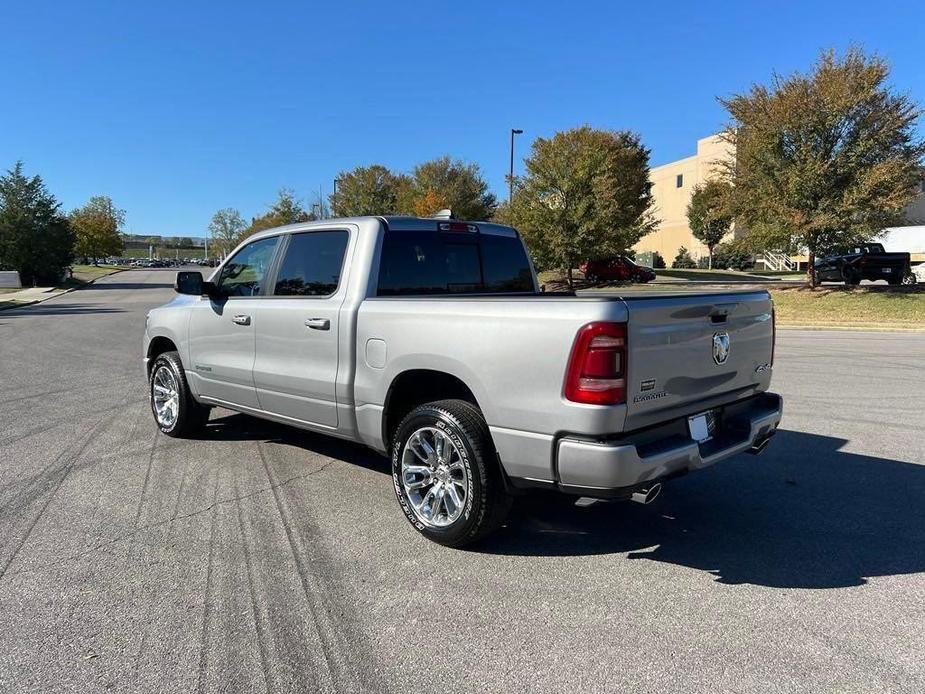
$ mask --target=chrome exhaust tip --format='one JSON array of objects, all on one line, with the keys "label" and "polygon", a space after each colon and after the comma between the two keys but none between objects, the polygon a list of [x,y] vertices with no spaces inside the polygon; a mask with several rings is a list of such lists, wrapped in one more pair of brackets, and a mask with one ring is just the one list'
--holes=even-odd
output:
[{"label": "chrome exhaust tip", "polygon": [[758,455],[766,448],[769,443],[771,438],[770,436],[766,436],[766,437],[755,443],[749,448],[747,452],[753,455]]},{"label": "chrome exhaust tip", "polygon": [[632,493],[631,500],[637,503],[646,504],[652,503],[659,495],[663,484],[657,482],[648,487],[643,487]]}]

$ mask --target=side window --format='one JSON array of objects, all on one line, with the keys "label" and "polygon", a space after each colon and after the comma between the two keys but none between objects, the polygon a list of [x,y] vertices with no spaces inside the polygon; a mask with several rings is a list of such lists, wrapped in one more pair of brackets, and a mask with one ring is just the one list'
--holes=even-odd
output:
[{"label": "side window", "polygon": [[269,237],[251,243],[245,246],[232,257],[222,268],[220,275],[217,280],[218,292],[222,297],[247,297],[259,295],[273,256],[279,237]]},{"label": "side window", "polygon": [[331,295],[337,290],[348,240],[348,232],[339,230],[292,234],[276,279],[274,295],[281,296],[324,296]]}]

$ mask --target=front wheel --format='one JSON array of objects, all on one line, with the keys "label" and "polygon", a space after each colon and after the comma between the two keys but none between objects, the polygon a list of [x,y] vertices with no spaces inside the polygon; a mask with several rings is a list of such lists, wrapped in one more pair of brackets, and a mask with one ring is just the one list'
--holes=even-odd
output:
[{"label": "front wheel", "polygon": [[859,286],[861,281],[860,277],[857,276],[851,273],[847,273],[845,277],[845,285],[854,287],[855,286]]},{"label": "front wheel", "polygon": [[460,547],[481,539],[500,527],[510,507],[511,500],[507,493],[486,422],[477,408],[463,400],[444,400],[421,405],[408,414],[396,430],[392,446],[392,473],[395,492],[401,507],[410,523],[427,538],[449,547]]},{"label": "front wheel", "polygon": [[203,427],[209,416],[209,408],[199,404],[193,399],[186,381],[184,370],[177,351],[164,352],[156,358],[151,368],[149,383],[149,395],[151,408],[157,425],[163,433],[173,437],[181,437],[191,434]]}]

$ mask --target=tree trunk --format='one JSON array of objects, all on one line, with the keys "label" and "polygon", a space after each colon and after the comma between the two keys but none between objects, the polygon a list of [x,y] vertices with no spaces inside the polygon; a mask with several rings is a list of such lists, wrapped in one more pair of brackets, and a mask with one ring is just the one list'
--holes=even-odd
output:
[{"label": "tree trunk", "polygon": [[569,266],[567,270],[567,278],[569,290],[573,290],[573,270],[571,266],[573,264],[569,262]]},{"label": "tree trunk", "polygon": [[709,246],[711,247],[708,247],[708,269],[712,270],[713,246]]},{"label": "tree trunk", "polygon": [[814,266],[815,254],[813,250],[809,250],[808,254],[807,277],[810,288],[814,288],[817,286],[815,269]]}]

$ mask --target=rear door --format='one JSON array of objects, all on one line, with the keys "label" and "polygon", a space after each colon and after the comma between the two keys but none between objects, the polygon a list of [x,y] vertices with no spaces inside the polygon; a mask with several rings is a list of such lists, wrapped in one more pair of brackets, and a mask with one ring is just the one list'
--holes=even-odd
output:
[{"label": "rear door", "polygon": [[281,252],[281,260],[266,299],[257,308],[256,355],[253,368],[253,378],[260,407],[267,412],[322,427],[335,428],[338,424],[336,385],[339,358],[338,341],[341,308],[346,294],[343,272],[351,235],[343,228],[287,234]]},{"label": "rear door", "polygon": [[254,408],[258,406],[252,377],[255,349],[256,310],[262,300],[264,286],[274,259],[279,237],[275,236],[256,240],[244,246],[224,264],[216,280],[217,290],[212,298],[203,297],[191,312],[189,325],[191,368],[198,392],[202,395],[218,401]]},{"label": "rear door", "polygon": [[623,297],[628,309],[628,338],[627,429],[645,426],[649,415],[672,409],[692,410],[714,398],[734,394],[749,395],[766,389],[769,384],[773,335],[772,302],[766,291],[708,295]]}]

